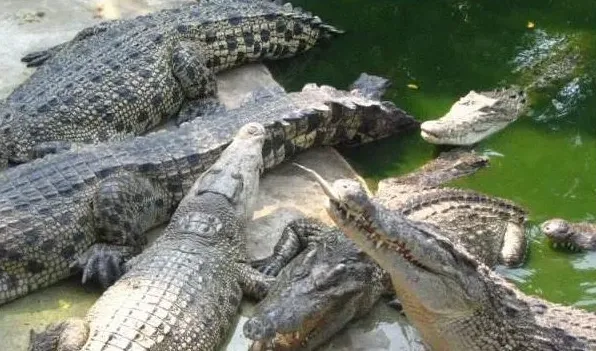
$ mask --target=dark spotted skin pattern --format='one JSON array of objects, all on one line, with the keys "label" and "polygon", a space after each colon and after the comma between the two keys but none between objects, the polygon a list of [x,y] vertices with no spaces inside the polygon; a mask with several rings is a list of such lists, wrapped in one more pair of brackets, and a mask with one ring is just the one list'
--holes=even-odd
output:
[{"label": "dark spotted skin pattern", "polygon": [[215,73],[247,62],[290,57],[309,49],[320,39],[340,31],[322,22],[320,18],[293,8],[289,5],[281,6],[269,1],[228,0],[224,1],[203,1],[130,19],[106,22],[84,29],[72,40],[44,51],[31,53],[23,58],[29,65],[40,67],[0,105],[0,168],[9,162],[20,163],[51,153],[58,153],[80,144],[122,140],[133,135],[143,134],[174,116],[185,101],[214,97],[216,90]]},{"label": "dark spotted skin pattern", "polygon": [[[183,199],[164,232],[150,248],[136,257],[129,271],[102,295],[90,310],[84,322],[69,321],[48,327],[48,333],[33,334],[31,351],[165,350],[196,351],[215,350],[227,333],[235,318],[243,293],[261,299],[274,278],[266,276],[253,269],[246,263],[246,239],[244,230],[247,221],[251,219],[258,192],[259,179],[263,164],[261,149],[263,145],[265,132],[262,125],[252,123],[240,130],[239,135],[210,169],[199,178]],[[60,341],[51,345],[59,334]]]},{"label": "dark spotted skin pattern", "polygon": [[267,132],[263,153],[266,170],[297,153],[318,145],[331,145],[347,142],[365,143],[417,126],[416,121],[389,102],[382,102],[330,87],[310,84],[300,92],[285,94],[276,92],[260,93],[237,109],[199,117],[172,130],[153,133],[126,141],[86,146],[80,150],[63,152],[8,169],[0,174],[0,305],[83,270],[84,278],[108,284],[114,279],[126,258],[139,251],[144,242],[143,231],[166,222],[177,205],[199,175],[216,160],[241,126],[252,121],[264,124]]}]

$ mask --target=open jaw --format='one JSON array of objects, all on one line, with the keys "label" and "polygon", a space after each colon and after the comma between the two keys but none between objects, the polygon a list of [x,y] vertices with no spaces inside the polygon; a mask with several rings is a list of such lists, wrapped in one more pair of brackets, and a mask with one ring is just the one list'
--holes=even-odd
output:
[{"label": "open jaw", "polygon": [[[359,183],[353,180],[342,179],[338,180],[331,185],[315,172],[301,165],[294,164],[309,173],[318,182],[329,199],[327,210],[330,216],[342,231],[372,257],[378,261],[382,261],[381,255],[374,254],[383,251],[390,251],[388,255],[401,257],[405,261],[413,266],[421,269],[430,270],[417,260],[407,246],[405,242],[401,241],[392,233],[379,226],[380,222],[375,220],[377,212],[366,191]],[[355,196],[345,196],[337,189],[341,189]]]}]

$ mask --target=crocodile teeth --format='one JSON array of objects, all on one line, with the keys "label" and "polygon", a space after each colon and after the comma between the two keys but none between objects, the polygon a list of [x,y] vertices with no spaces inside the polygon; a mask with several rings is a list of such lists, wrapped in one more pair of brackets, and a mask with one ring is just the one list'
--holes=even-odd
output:
[{"label": "crocodile teeth", "polygon": [[380,241],[377,241],[376,245],[376,249],[380,249],[383,245],[383,241],[379,240]]}]

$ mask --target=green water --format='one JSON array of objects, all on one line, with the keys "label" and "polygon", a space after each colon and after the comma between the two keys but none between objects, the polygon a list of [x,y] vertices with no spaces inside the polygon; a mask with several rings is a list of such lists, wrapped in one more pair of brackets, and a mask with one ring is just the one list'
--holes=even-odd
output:
[{"label": "green water", "polygon": [[[311,54],[291,61],[292,69],[287,69],[286,62],[270,66],[276,78],[289,90],[299,89],[306,82],[316,82],[345,87],[362,71],[389,77],[394,85],[385,96],[422,121],[443,115],[457,99],[472,90],[492,89],[504,84],[520,82],[518,57],[532,49],[540,36],[581,38],[574,39],[585,64],[574,76],[532,94],[532,111],[502,132],[477,145],[476,150],[492,154],[490,167],[471,177],[457,181],[456,185],[511,199],[526,207],[530,214],[529,233],[531,243],[529,259],[522,268],[505,272],[526,292],[541,296],[549,300],[596,310],[596,254],[572,254],[554,250],[542,237],[537,227],[540,222],[554,216],[575,220],[588,220],[596,217],[596,84],[590,77],[595,77],[596,68],[588,63],[596,60],[596,51],[591,43],[596,42],[596,3],[592,0],[556,1],[537,0],[515,1],[430,1],[303,0],[292,2],[318,14],[326,21],[346,30],[347,34]],[[442,149],[426,143],[415,133],[406,137],[389,139],[343,153],[368,181],[373,183],[384,177],[402,174],[424,164]],[[407,84],[416,84],[418,89],[408,88]],[[529,21],[535,24],[534,28],[526,28]]]}]

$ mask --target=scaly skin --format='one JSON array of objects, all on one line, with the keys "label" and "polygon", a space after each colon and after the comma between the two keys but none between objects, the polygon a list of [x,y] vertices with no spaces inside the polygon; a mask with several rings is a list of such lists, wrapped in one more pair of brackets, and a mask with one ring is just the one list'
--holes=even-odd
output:
[{"label": "scaly skin", "polygon": [[[244,333],[247,338],[254,340],[250,351],[279,350],[309,350],[316,349],[351,321],[369,312],[381,295],[394,290],[388,283],[387,274],[382,274],[380,268],[365,255],[337,228],[329,228],[316,221],[302,219],[290,223],[284,231],[271,256],[253,263],[260,271],[269,274],[276,274],[281,271],[266,298],[258,304],[254,316],[245,323]],[[461,150],[454,150],[443,153],[419,169],[407,175],[380,181],[378,199],[408,218],[416,218],[448,229],[451,238],[476,254],[484,264],[495,265],[501,253],[505,230],[509,222],[519,221],[524,214],[522,210],[507,201],[464,190],[440,188],[441,183],[473,173],[487,164],[488,158],[474,153]]]},{"label": "scaly skin", "polygon": [[542,223],[540,227],[542,231],[550,240],[554,247],[563,247],[573,251],[592,251],[596,250],[596,224],[587,222],[571,223],[563,219],[557,218],[553,218]]},{"label": "scaly skin", "polygon": [[120,140],[147,132],[175,115],[185,101],[215,97],[216,90],[215,73],[247,62],[290,57],[309,49],[318,41],[340,31],[322,22],[320,18],[293,8],[290,4],[282,6],[269,1],[227,0],[223,1],[203,1],[130,19],[105,22],[82,30],[70,41],[44,51],[32,53],[22,58],[27,64],[40,67],[7,98],[0,109],[0,167],[8,161],[21,163],[46,154],[64,151],[78,144]]},{"label": "scaly skin", "polygon": [[525,92],[516,87],[505,89],[497,89],[492,91],[477,93],[472,91],[453,105],[448,113],[439,119],[426,121],[421,124],[421,137],[429,143],[452,145],[472,145],[501,130],[514,121],[527,110],[527,101]]},{"label": "scaly skin", "polygon": [[381,268],[349,240],[336,228],[331,228],[313,219],[300,219],[289,223],[284,232],[271,257],[255,263],[259,270],[268,274],[276,274],[281,270],[265,299],[258,304],[253,316],[244,325],[243,329],[245,337],[254,340],[250,351],[278,350],[311,350],[315,349],[344,327],[352,320],[367,315],[381,295],[391,293],[388,276]]},{"label": "scaly skin", "polygon": [[263,94],[235,110],[203,116],[170,131],[161,131],[127,141],[88,146],[80,150],[60,153],[0,172],[0,305],[83,270],[83,280],[96,279],[103,285],[109,285],[121,272],[123,262],[131,255],[138,252],[145,241],[144,233],[150,228],[166,222],[176,206],[198,176],[216,160],[241,125],[252,121],[264,124],[267,132],[263,155],[266,170],[295,154],[314,146],[344,143],[366,143],[416,126],[417,122],[389,102],[380,102],[330,87],[308,84],[301,92],[286,94]]},{"label": "scaly skin", "polygon": [[246,264],[246,247],[245,225],[252,217],[259,186],[259,177],[263,169],[262,148],[265,141],[265,127],[256,123],[250,123],[240,129],[234,140],[223,152],[219,160],[198,179],[181,202],[164,232],[151,247],[135,258],[128,272],[102,295],[90,310],[84,322],[72,320],[48,326],[48,332],[32,335],[31,351],[154,350],[205,351],[216,349],[226,335],[233,322],[243,294],[261,298],[265,295],[271,280]]},{"label": "scaly skin", "polygon": [[585,351],[596,349],[596,314],[560,305],[553,304],[524,294],[484,265],[476,260],[460,246],[445,238],[440,229],[434,225],[410,220],[370,199],[359,183],[349,180],[338,180],[331,186],[319,177],[322,186],[330,198],[328,212],[340,229],[384,269],[389,273],[397,296],[403,306],[405,314],[420,332],[426,344],[434,351],[454,351],[541,350],[564,351],[572,350]]},{"label": "scaly skin", "polygon": [[447,237],[463,246],[480,261],[491,267],[499,263],[509,266],[516,266],[523,263],[527,248],[527,241],[525,235],[525,226],[526,214],[524,210],[510,201],[472,191],[441,187],[446,182],[475,172],[488,163],[488,158],[462,149],[454,149],[444,153],[416,171],[396,178],[388,178],[380,181],[376,197],[381,204],[398,211],[409,219],[435,224],[441,228]]}]

